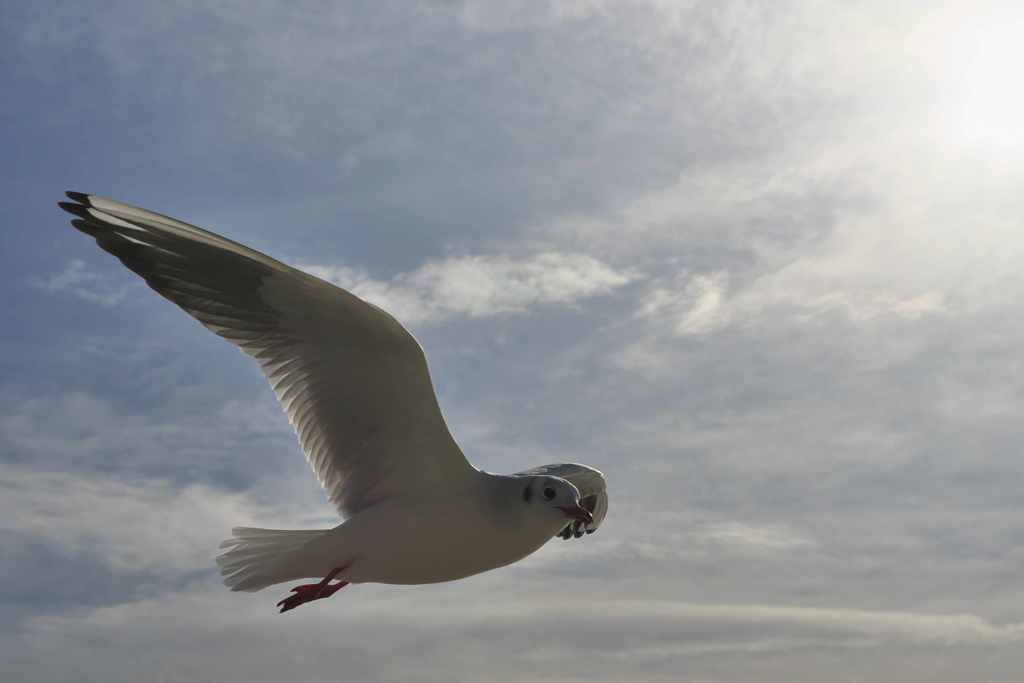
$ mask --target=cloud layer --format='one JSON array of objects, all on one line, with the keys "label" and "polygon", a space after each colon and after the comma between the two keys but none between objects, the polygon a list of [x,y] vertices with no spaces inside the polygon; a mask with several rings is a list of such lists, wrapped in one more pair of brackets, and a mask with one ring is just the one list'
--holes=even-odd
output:
[{"label": "cloud layer", "polygon": [[463,315],[474,318],[527,311],[528,307],[547,304],[569,304],[607,293],[629,282],[632,277],[586,255],[543,252],[527,258],[515,259],[503,255],[491,257],[477,256],[457,257],[426,263],[410,273],[401,274],[387,282],[373,279],[360,270],[337,266],[299,265],[302,269],[336,284],[389,311],[400,320],[408,323],[439,322],[452,315]]},{"label": "cloud layer", "polygon": [[[18,680],[241,680],[856,681],[1012,681],[1021,671],[1022,404],[1024,145],[1005,115],[1013,110],[1021,12],[1007,3],[919,3],[612,2],[295,5],[230,0],[211,3],[10,4],[0,9],[0,78],[10,100],[1,111],[8,221],[0,253],[9,308],[0,333],[0,575],[0,658]],[[272,610],[277,592],[242,597],[224,592],[208,559],[234,523],[320,527],[336,523],[261,375],[249,360],[159,299],[67,225],[52,205],[64,188],[94,191],[185,219],[304,267],[390,310],[420,338],[451,430],[474,463],[493,471],[515,471],[547,462],[582,461],[604,469],[612,488],[612,511],[600,534],[546,547],[519,565],[454,584],[417,588],[360,586],[283,619]]]}]

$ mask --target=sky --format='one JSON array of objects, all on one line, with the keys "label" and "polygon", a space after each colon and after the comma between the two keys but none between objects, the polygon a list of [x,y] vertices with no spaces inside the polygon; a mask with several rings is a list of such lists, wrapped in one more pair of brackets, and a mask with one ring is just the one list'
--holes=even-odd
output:
[{"label": "sky", "polygon": [[[552,2],[0,2],[0,176],[8,194],[0,240],[0,293],[7,304],[0,342],[0,663],[7,681],[533,681],[546,682],[1019,681],[1024,665],[1024,427],[1019,407],[1024,396],[1024,96],[1019,86],[1024,9],[1016,2],[591,0]],[[602,530],[577,542],[554,541],[519,564],[449,584],[403,587],[363,584],[281,617],[274,607],[287,585],[253,595],[227,592],[211,560],[233,525],[323,528],[337,523],[263,377],[251,361],[155,294],[70,225],[55,204],[68,189],[108,196],[201,225],[342,285],[395,313],[423,343],[445,417],[470,461],[491,472],[512,472],[551,462],[584,462],[605,472],[611,509]]]}]

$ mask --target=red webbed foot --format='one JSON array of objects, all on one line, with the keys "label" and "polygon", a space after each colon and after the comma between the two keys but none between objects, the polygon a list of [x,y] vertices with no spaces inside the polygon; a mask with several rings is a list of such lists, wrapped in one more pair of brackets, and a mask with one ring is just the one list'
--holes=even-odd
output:
[{"label": "red webbed foot", "polygon": [[320,583],[300,585],[290,589],[294,594],[283,599],[277,603],[281,614],[308,602],[329,597],[350,583],[343,581],[333,584],[329,582],[345,568],[338,568],[329,573]]},{"label": "red webbed foot", "polygon": [[281,613],[288,611],[308,602],[329,597],[349,583],[347,582],[340,582],[335,584],[331,584],[324,586],[318,583],[297,586],[291,589],[294,595],[289,596],[277,603]]}]

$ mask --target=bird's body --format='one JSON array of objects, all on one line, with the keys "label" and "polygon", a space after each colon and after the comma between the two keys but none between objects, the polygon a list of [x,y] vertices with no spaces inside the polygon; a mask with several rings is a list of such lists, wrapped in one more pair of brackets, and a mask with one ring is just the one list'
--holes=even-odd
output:
[{"label": "bird's body", "polygon": [[67,193],[74,202],[59,205],[78,217],[72,224],[146,280],[150,287],[255,359],[270,382],[296,432],[312,468],[346,521],[332,529],[299,531],[236,527],[218,560],[226,584],[234,590],[257,590],[283,581],[323,576],[321,583],[293,588],[294,595],[280,602],[283,611],[329,595],[348,583],[424,584],[458,579],[515,562],[533,552],[556,534],[568,540],[598,528],[608,507],[604,478],[596,469],[574,464],[550,465],[506,476],[481,472],[468,463],[446,426],[435,397],[422,348],[393,316],[347,291],[223,237],[160,214],[91,195]]},{"label": "bird's body", "polygon": [[558,515],[543,516],[526,514],[521,506],[496,504],[500,500],[516,500],[521,486],[511,478],[478,472],[479,483],[449,496],[432,496],[416,501],[388,501],[367,509],[290,552],[281,555],[273,577],[282,581],[325,575],[338,566],[346,568],[336,577],[351,583],[424,584],[456,580],[515,562],[541,547],[566,524]]}]

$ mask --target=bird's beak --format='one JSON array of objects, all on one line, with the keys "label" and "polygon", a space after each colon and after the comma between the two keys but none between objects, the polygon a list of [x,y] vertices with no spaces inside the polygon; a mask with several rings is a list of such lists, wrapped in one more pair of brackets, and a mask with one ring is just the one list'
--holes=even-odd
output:
[{"label": "bird's beak", "polygon": [[560,506],[559,509],[562,510],[566,517],[588,524],[593,523],[593,514],[577,503],[571,506]]}]

